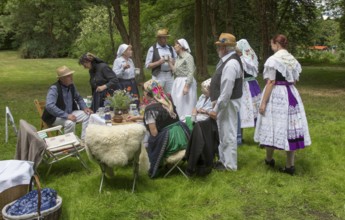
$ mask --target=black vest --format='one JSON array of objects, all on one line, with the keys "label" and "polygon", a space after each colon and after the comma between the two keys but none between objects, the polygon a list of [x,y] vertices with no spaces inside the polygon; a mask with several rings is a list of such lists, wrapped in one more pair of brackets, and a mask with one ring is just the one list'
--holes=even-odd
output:
[{"label": "black vest", "polygon": [[[66,107],[65,104],[63,97],[62,91],[62,87],[59,81],[53,84],[54,85],[57,87],[58,92],[58,96],[56,104],[56,106],[62,110],[65,110]],[[45,107],[43,114],[42,115],[42,119],[46,124],[50,126],[55,122],[56,118],[56,117],[49,113]],[[76,103],[75,96],[75,89],[74,84],[71,85],[72,103],[72,110],[77,110],[79,109]]]},{"label": "black vest", "polygon": [[[152,63],[157,61],[161,59],[161,58],[158,51],[157,44],[156,42],[152,47],[153,47],[153,55],[151,63],[152,61]],[[157,76],[160,72],[161,67],[160,65],[152,69],[152,74],[153,76]],[[169,48],[171,55],[171,57],[174,58],[174,54],[171,46],[169,45],[165,45]]]},{"label": "black vest", "polygon": [[[236,59],[239,63],[241,67],[241,71],[243,72],[243,67],[239,56],[235,53],[229,57],[216,71],[216,72],[212,77],[210,85],[210,98],[212,102],[218,99],[220,95],[221,78],[223,69],[227,62],[232,59]],[[230,99],[237,99],[241,97],[242,95],[243,73],[240,78],[236,78],[235,81],[234,87]]]}]

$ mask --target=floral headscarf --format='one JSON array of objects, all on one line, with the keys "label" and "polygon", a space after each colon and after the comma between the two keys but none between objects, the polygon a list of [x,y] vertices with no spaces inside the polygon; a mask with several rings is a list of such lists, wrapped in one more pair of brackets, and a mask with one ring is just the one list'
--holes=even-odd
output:
[{"label": "floral headscarf", "polygon": [[242,39],[237,42],[237,48],[242,52],[242,56],[243,56],[248,59],[252,61],[257,68],[258,64],[258,59],[256,54],[249,44],[247,40],[246,39]]},{"label": "floral headscarf", "polygon": [[144,83],[144,90],[149,94],[158,102],[162,104],[163,108],[165,108],[168,112],[172,118],[176,118],[177,115],[176,114],[174,111],[173,105],[169,98],[165,93],[164,90],[160,84],[156,81],[151,79],[151,80],[148,81]]}]

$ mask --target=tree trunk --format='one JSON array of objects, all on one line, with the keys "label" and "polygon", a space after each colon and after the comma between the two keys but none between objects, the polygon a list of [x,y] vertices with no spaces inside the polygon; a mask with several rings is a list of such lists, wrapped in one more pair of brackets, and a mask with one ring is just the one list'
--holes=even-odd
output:
[{"label": "tree trunk", "polygon": [[114,17],[114,21],[117,28],[124,43],[128,44],[130,40],[129,37],[127,30],[124,23],[121,9],[121,5],[120,0],[110,0],[112,6],[114,10],[115,15]]},{"label": "tree trunk", "polygon": [[[204,19],[206,20],[203,15],[205,15],[203,12],[203,8],[206,8],[207,4],[203,4],[203,0],[196,0],[195,3],[195,14],[194,29],[195,47],[195,51],[196,71],[196,75],[201,77],[202,78],[206,78],[208,77],[207,64],[207,39],[205,42],[205,33],[207,34],[205,29],[206,23],[204,26],[203,24]],[[202,6],[205,5],[204,7]],[[205,56],[206,53],[206,58]]]},{"label": "tree trunk", "polygon": [[233,15],[234,11],[233,13],[234,5],[234,0],[228,0],[226,6],[226,13],[225,28],[225,32],[229,33],[234,34],[233,19]]},{"label": "tree trunk", "polygon": [[208,15],[210,22],[211,30],[214,42],[215,41],[218,39],[218,36],[216,22],[215,14],[217,13],[218,9],[217,4],[218,6],[218,1],[214,0],[207,0],[208,10]]},{"label": "tree trunk", "polygon": [[202,50],[203,58],[202,56],[203,61],[202,66],[202,74],[203,78],[207,78],[209,77],[208,72],[208,67],[207,69],[208,61],[208,55],[207,46],[209,30],[208,29],[209,24],[207,16],[208,7],[207,6],[207,0],[204,0],[202,8],[203,6],[202,25],[203,25],[202,30]]},{"label": "tree trunk", "polygon": [[257,15],[260,22],[261,42],[261,46],[262,50],[259,56],[261,59],[260,66],[260,70],[264,69],[263,68],[263,64],[272,53],[272,51],[270,45],[270,41],[271,37],[275,34],[276,29],[276,25],[277,5],[275,1],[276,0],[257,0],[256,3],[256,7],[258,11]]},{"label": "tree trunk", "polygon": [[110,43],[112,51],[112,54],[116,54],[115,47],[115,45],[113,35],[112,17],[111,8],[110,4],[108,2],[106,3],[109,19],[109,23],[108,23],[110,39]]},{"label": "tree trunk", "polygon": [[133,56],[132,58],[135,65],[135,67],[140,68],[140,75],[136,77],[139,82],[145,81],[145,76],[143,71],[142,58],[141,60],[142,55],[141,46],[140,41],[141,43],[140,34],[140,1],[138,0],[128,0],[129,25],[129,30],[130,42],[132,46],[133,50]]}]

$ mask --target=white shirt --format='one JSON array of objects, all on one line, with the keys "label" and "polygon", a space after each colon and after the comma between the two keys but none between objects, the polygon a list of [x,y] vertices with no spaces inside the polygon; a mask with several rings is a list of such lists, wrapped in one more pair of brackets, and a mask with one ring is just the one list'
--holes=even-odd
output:
[{"label": "white shirt", "polygon": [[[160,46],[157,42],[156,45],[156,46],[158,50],[158,53],[160,56],[161,57],[165,55],[169,55],[167,56],[171,57],[171,53],[169,47],[171,46],[166,45],[165,47]],[[145,63],[145,67],[148,68],[148,65],[152,62],[154,50],[152,45],[148,50]],[[171,47],[174,55],[175,60],[177,56],[177,55],[173,47]]]},{"label": "white shirt", "polygon": [[[135,67],[133,61],[129,57],[128,61],[122,56],[115,59],[113,64],[113,68],[112,68],[118,78],[123,79],[131,79],[135,78]],[[129,68],[125,69],[124,68],[124,67],[127,63],[127,61],[130,66]]]}]

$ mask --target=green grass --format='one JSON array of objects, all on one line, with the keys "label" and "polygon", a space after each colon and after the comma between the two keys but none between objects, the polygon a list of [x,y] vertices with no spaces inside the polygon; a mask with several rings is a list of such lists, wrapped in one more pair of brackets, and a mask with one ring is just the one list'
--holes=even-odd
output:
[{"label": "green grass", "polygon": [[[56,189],[63,200],[63,210],[62,219],[82,220],[87,219],[279,219],[345,219],[345,168],[344,164],[345,146],[345,138],[343,134],[345,129],[345,67],[305,66],[297,87],[301,94],[307,114],[312,142],[312,146],[296,153],[296,176],[292,177],[267,168],[263,162],[265,151],[257,147],[253,140],[254,129],[244,129],[245,144],[238,149],[238,162],[239,170],[235,172],[213,172],[205,178],[195,178],[187,180],[176,171],[167,178],[149,179],[146,174],[141,174],[137,186],[137,191],[132,195],[131,190],[132,179],[130,166],[116,170],[116,177],[105,181],[102,194],[98,193],[101,171],[97,165],[89,161],[86,154],[82,155],[92,170],[89,175],[74,157],[54,164],[49,177],[43,175],[47,169],[44,163],[39,166],[43,186]],[[16,52],[0,52],[0,108],[4,111],[0,115],[0,121],[4,122],[4,112],[5,106],[9,106],[17,124],[21,118],[38,127],[39,119],[33,103],[34,98],[44,99],[48,86],[56,80],[55,68],[64,64],[76,71],[74,77],[77,88],[83,96],[90,95],[87,71],[78,65],[76,59],[44,59],[24,60],[18,58]],[[2,138],[0,149],[0,160],[12,159],[15,151],[16,137],[10,129],[10,139],[7,145]],[[278,166],[285,166],[285,152],[275,152],[275,158]],[[0,126],[0,138],[5,136],[4,126]]]}]

